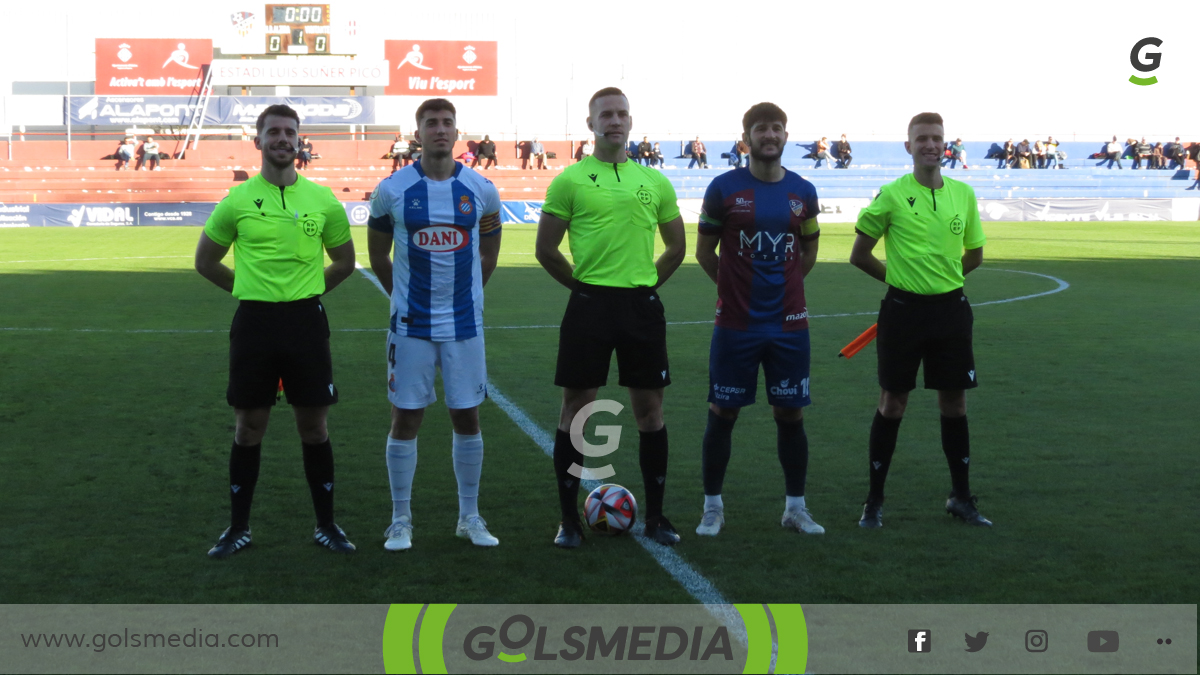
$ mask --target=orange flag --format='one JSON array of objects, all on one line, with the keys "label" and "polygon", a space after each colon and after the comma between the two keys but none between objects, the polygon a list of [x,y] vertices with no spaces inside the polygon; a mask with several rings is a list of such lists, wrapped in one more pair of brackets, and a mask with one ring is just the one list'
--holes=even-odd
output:
[{"label": "orange flag", "polygon": [[839,357],[851,358],[872,341],[875,339],[877,332],[877,324],[874,324],[843,348],[839,353]]}]

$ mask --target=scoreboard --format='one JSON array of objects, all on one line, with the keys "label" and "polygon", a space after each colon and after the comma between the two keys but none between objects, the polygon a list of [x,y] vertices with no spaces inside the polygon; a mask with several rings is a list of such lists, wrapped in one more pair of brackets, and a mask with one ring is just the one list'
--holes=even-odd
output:
[{"label": "scoreboard", "polygon": [[310,54],[315,55],[355,55],[359,53],[359,40],[356,22],[343,10],[331,11],[331,4],[289,4],[261,4],[261,11],[240,11],[229,14],[229,21],[223,35],[214,40],[214,45],[225,54],[268,55]]},{"label": "scoreboard", "polygon": [[287,4],[289,5],[266,5],[265,16],[265,45],[267,54],[330,54],[330,8],[329,4],[301,5]]}]

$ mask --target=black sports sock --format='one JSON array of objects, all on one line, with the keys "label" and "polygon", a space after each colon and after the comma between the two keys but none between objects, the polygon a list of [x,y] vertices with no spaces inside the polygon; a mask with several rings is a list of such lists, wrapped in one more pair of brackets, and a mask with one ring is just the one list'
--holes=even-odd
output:
[{"label": "black sports sock", "polygon": [[808,442],[802,418],[793,422],[776,419],[777,431],[777,449],[778,457],[783,469],[785,480],[785,494],[789,497],[804,497],[809,455]]},{"label": "black sports sock", "polygon": [[247,528],[255,488],[259,474],[261,455],[261,443],[250,446],[243,446],[234,442],[231,449],[229,465],[230,498],[231,504],[231,526],[234,530]]},{"label": "black sports sock", "polygon": [[956,418],[941,416],[941,429],[943,449],[949,465],[953,490],[956,496],[962,499],[970,498],[969,477],[969,438],[967,416]]},{"label": "black sports sock", "polygon": [[869,444],[869,455],[870,465],[869,469],[870,485],[869,500],[881,502],[884,496],[884,486],[892,458],[895,451],[898,431],[902,418],[893,419],[885,418],[877,409],[871,428]]},{"label": "black sports sock", "polygon": [[705,495],[715,496],[722,494],[723,482],[731,455],[731,436],[736,419],[728,419],[718,415],[710,409],[708,413],[708,419],[702,442],[702,471],[704,491]]},{"label": "black sports sock", "polygon": [[557,429],[553,453],[553,461],[563,522],[575,522],[579,521],[578,502],[578,496],[580,484],[580,478],[571,474],[569,470],[573,463],[583,468],[584,462],[584,455],[572,445],[569,432]]},{"label": "black sports sock", "polygon": [[643,477],[646,500],[646,520],[653,519],[662,515],[665,490],[665,482],[668,464],[668,437],[665,425],[657,431],[651,432],[639,431],[639,462]]},{"label": "black sports sock", "polygon": [[318,527],[326,527],[333,524],[334,478],[334,463],[331,443],[327,438],[324,442],[317,444],[303,443],[303,459],[305,474],[310,490]]}]

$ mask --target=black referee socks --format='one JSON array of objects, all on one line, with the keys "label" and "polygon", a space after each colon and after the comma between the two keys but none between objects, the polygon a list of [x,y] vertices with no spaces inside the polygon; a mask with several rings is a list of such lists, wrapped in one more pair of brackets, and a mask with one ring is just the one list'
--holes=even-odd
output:
[{"label": "black referee socks", "polygon": [[579,522],[578,499],[580,478],[570,474],[569,469],[574,463],[583,468],[584,458],[582,453],[574,447],[571,441],[569,432],[560,429],[556,431],[555,443],[553,450],[553,461],[563,522]]},{"label": "black referee socks", "polygon": [[708,419],[702,442],[702,471],[704,491],[705,496],[716,496],[722,494],[723,482],[731,454],[731,436],[736,420],[723,418],[709,408]]},{"label": "black referee socks", "polygon": [[871,428],[869,444],[869,475],[870,481],[869,500],[876,502],[882,502],[884,495],[884,486],[891,461],[895,451],[899,427],[903,418],[892,419],[886,418],[877,409]]},{"label": "black referee socks", "polygon": [[957,418],[941,417],[941,433],[943,449],[949,465],[954,494],[960,499],[965,500],[970,497],[969,480],[969,438],[967,416]]},{"label": "black referee socks", "polygon": [[668,464],[668,437],[665,424],[660,430],[651,432],[639,431],[639,462],[643,477],[646,499],[645,521],[662,516],[665,489],[665,482]]},{"label": "black referee socks", "polygon": [[776,419],[777,431],[777,451],[779,460],[782,466],[785,479],[785,494],[789,497],[804,497],[809,453],[808,442],[802,418],[793,422]]},{"label": "black referee socks", "polygon": [[259,475],[261,455],[261,443],[250,446],[243,446],[234,442],[231,449],[229,465],[230,498],[231,504],[231,526],[232,530],[247,529],[254,492]]},{"label": "black referee socks", "polygon": [[334,465],[331,442],[327,439],[319,444],[302,443],[304,470],[311,494],[318,527],[328,527],[334,525],[333,510]]}]

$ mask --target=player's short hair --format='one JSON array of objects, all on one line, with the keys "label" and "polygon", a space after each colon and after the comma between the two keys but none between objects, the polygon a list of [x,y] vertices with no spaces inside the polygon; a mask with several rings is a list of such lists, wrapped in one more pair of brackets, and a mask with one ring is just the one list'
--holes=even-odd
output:
[{"label": "player's short hair", "polygon": [[457,120],[457,115],[455,107],[449,100],[443,98],[427,99],[419,105],[416,111],[415,117],[418,126],[420,126],[423,115],[427,112],[440,111],[450,112]]},{"label": "player's short hair", "polygon": [[773,103],[767,102],[761,102],[754,105],[744,114],[742,122],[744,131],[748,134],[754,125],[760,122],[771,122],[780,121],[786,129],[787,122],[787,118],[786,114],[780,107]]},{"label": "player's short hair", "polygon": [[910,134],[912,129],[915,125],[922,124],[936,124],[944,127],[943,119],[940,114],[931,112],[924,112],[916,115],[911,119],[907,129]]},{"label": "player's short hair", "polygon": [[289,106],[284,104],[272,104],[262,111],[256,121],[256,127],[257,133],[261,135],[265,123],[265,119],[269,116],[276,116],[288,118],[295,121],[298,131],[300,124],[300,118],[297,112]]},{"label": "player's short hair", "polygon": [[609,96],[622,96],[628,98],[622,90],[616,87],[605,87],[595,92],[589,100],[588,106],[590,111],[591,107],[598,99]]}]

